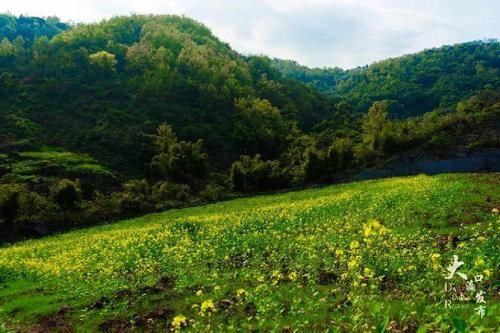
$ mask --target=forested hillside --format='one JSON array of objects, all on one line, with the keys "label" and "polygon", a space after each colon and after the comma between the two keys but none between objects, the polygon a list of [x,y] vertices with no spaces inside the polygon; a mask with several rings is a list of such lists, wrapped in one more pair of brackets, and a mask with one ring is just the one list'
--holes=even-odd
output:
[{"label": "forested hillside", "polygon": [[[10,140],[23,139],[89,152],[109,165],[137,174],[143,172],[143,164],[150,161],[152,156],[152,142],[143,135],[153,134],[160,123],[165,121],[172,125],[180,139],[194,141],[203,138],[206,149],[218,154],[213,158],[225,167],[241,154],[262,152],[267,158],[276,158],[295,126],[307,130],[334,110],[327,100],[312,89],[294,81],[283,79],[270,66],[268,59],[256,57],[245,58],[230,49],[228,45],[220,41],[204,26],[190,19],[171,16],[135,16],[117,18],[97,24],[77,26],[50,39],[45,37],[37,38],[32,46],[19,42],[19,38],[4,39],[0,49],[0,86],[4,96],[2,100],[2,127]],[[245,134],[257,130],[256,124],[273,132],[265,143],[261,138]],[[270,109],[272,116],[265,114]]]},{"label": "forested hillside", "polygon": [[273,66],[286,76],[309,84],[319,90],[337,99],[348,103],[356,112],[366,112],[373,102],[386,99],[392,101],[390,111],[391,116],[400,118],[421,115],[438,107],[452,107],[458,102],[487,88],[499,87],[500,83],[500,44],[498,40],[478,41],[426,50],[418,53],[381,61],[368,66],[345,70],[338,68],[317,68],[311,69],[300,65],[293,61],[274,59]]},{"label": "forested hillside", "polygon": [[470,43],[426,51],[353,70],[309,70],[290,62],[274,61],[264,56],[242,56],[218,39],[204,25],[186,17],[170,16],[139,16],[117,17],[94,24],[67,25],[54,18],[47,19],[1,15],[0,20],[0,202],[0,241],[39,235],[152,211],[219,200],[240,195],[342,181],[367,168],[377,167],[410,151],[418,151],[429,158],[444,158],[453,154],[500,146],[499,42],[495,41]]}]

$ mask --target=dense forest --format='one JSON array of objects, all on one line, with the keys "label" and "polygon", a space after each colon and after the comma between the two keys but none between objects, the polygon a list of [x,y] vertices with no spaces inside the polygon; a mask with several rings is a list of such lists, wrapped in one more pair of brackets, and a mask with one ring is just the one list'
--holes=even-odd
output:
[{"label": "dense forest", "polygon": [[499,44],[498,40],[484,40],[426,50],[419,53],[381,61],[368,66],[345,70],[338,68],[308,68],[300,65],[294,61],[274,59],[272,65],[286,76],[308,84],[320,91],[348,104],[357,112],[366,112],[373,102],[387,99],[392,102],[390,112],[391,116],[402,118],[421,115],[436,108],[454,107],[460,101],[485,89],[492,89],[498,87],[500,83],[500,68]]},{"label": "dense forest", "polygon": [[375,167],[408,151],[419,149],[439,159],[456,151],[499,147],[500,83],[500,43],[494,40],[443,47],[346,71],[339,69],[308,69],[290,61],[272,60],[264,56],[242,56],[218,39],[203,25],[189,18],[174,16],[139,16],[119,17],[93,24],[66,25],[55,18],[16,17],[0,15],[0,241],[39,235],[156,210],[228,198],[236,195],[341,181],[366,168]]}]

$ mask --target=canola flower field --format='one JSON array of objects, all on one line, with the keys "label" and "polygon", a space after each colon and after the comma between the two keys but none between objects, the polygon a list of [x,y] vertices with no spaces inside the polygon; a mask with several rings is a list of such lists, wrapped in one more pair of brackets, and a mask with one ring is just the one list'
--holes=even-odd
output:
[{"label": "canola flower field", "polygon": [[404,177],[337,185],[318,189],[241,199],[150,215],[117,223],[0,247],[0,332],[99,332],[234,331],[275,332],[463,332],[467,331],[492,332],[499,328],[499,288],[500,174],[476,175],[450,175]]}]

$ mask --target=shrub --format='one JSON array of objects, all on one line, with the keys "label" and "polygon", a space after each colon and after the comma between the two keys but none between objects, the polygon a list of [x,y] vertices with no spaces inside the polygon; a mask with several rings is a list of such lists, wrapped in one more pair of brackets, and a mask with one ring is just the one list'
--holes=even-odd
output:
[{"label": "shrub", "polygon": [[133,180],[125,183],[124,187],[124,191],[120,192],[116,194],[114,199],[119,201],[119,204],[123,213],[130,214],[145,212],[152,208],[151,201],[151,193],[149,185],[146,180],[142,179],[143,180]]},{"label": "shrub", "polygon": [[63,179],[51,186],[50,190],[50,194],[53,199],[58,205],[64,209],[74,209],[81,199],[81,190],[79,181],[74,181],[67,179]]},{"label": "shrub", "polygon": [[0,225],[2,224],[5,226],[11,226],[14,221],[19,213],[20,207],[19,198],[20,194],[18,189],[14,187],[10,187],[0,198]]},{"label": "shrub", "polygon": [[325,158],[324,152],[313,147],[308,147],[304,153],[305,159],[302,167],[304,175],[304,180],[307,182],[314,182],[323,180],[328,174],[328,164]]},{"label": "shrub", "polygon": [[264,191],[274,189],[283,188],[288,185],[286,173],[281,169],[279,161],[272,160],[264,161],[262,160],[260,155],[257,154],[254,158],[246,155],[241,156],[240,159],[232,164],[230,177],[232,186],[234,190],[244,192]]},{"label": "shrub", "polygon": [[354,155],[353,144],[352,140],[348,138],[340,138],[335,140],[334,144],[329,147],[327,155],[327,159],[330,164],[330,170],[333,172],[343,171],[350,167],[354,159]]},{"label": "shrub", "polygon": [[185,200],[189,199],[190,195],[190,189],[189,185],[183,184],[176,184],[165,181],[163,182],[159,182],[154,185],[152,191],[152,197],[153,201],[159,203],[171,200],[185,201]]},{"label": "shrub", "polygon": [[200,197],[206,200],[211,201],[215,201],[220,200],[223,196],[226,190],[223,186],[215,184],[208,184],[205,188],[204,190],[199,193]]}]

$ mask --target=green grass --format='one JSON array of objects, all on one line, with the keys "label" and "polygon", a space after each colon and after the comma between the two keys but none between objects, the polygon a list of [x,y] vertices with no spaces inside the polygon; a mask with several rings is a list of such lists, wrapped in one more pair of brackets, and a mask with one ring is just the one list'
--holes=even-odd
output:
[{"label": "green grass", "polygon": [[[74,175],[83,174],[110,175],[109,171],[101,165],[93,158],[88,155],[70,152],[56,148],[44,146],[40,151],[36,151],[20,152],[18,158],[10,164],[11,169],[11,173],[21,180],[26,180],[34,178],[41,175],[65,173]],[[5,160],[8,155],[0,155],[0,160]]]},{"label": "green grass", "polygon": [[[499,274],[499,215],[492,210],[500,206],[500,174],[483,175],[450,175],[405,177],[338,185],[319,189],[233,200],[216,204],[154,214],[118,223],[15,244],[0,249],[0,320],[6,328],[13,329],[45,325],[47,316],[79,332],[92,332],[98,329],[152,331],[174,330],[182,315],[187,318],[181,330],[204,331],[221,331],[248,330],[279,331],[286,329],[301,331],[375,331],[392,330],[449,331],[465,323],[469,329],[490,331],[498,326],[498,296],[496,292]],[[483,319],[474,313],[475,303],[455,301],[451,309],[445,309],[444,301],[451,296],[444,293],[446,270],[454,254],[466,263],[459,270],[471,277],[482,273],[484,280],[477,286],[485,292],[486,314]],[[454,282],[461,284],[457,275]]]}]

